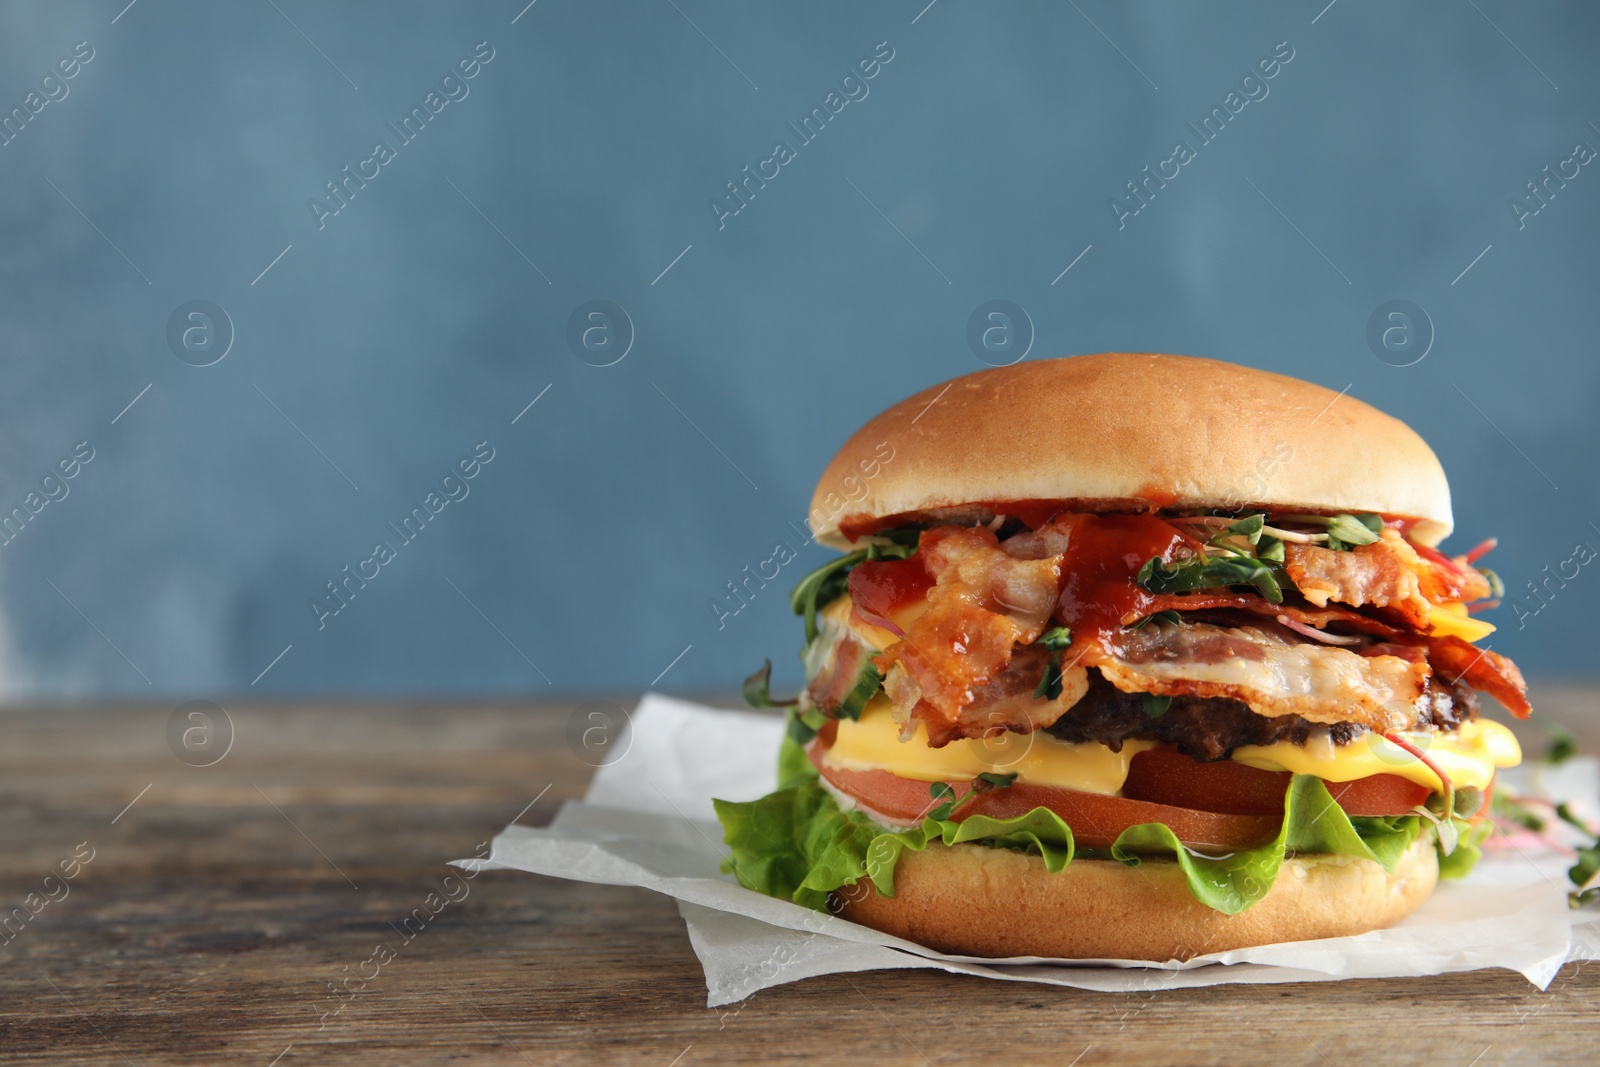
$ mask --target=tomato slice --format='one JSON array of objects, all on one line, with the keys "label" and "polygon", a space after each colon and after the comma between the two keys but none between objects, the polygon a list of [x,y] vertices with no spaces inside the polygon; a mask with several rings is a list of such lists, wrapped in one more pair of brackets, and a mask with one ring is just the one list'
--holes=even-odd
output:
[{"label": "tomato slice", "polygon": [[[1263,815],[1280,812],[1291,775],[1287,772],[1271,772],[1228,760],[1197,762],[1172,749],[1157,749],[1141,753],[1133,758],[1122,795],[1160,803],[1226,813]],[[1379,774],[1347,782],[1323,781],[1330,794],[1349,816],[1401,816],[1426,801],[1432,790],[1395,774]]]},{"label": "tomato slice", "polygon": [[[1070,825],[1078,847],[1106,849],[1129,826],[1154,822],[1169,826],[1181,842],[1200,850],[1225,852],[1262,844],[1276,836],[1282,815],[1264,816],[1230,815],[1023,783],[1019,783],[986,793],[961,806],[961,818],[979,814],[1001,819],[1019,816],[1041,806],[1057,813]],[[823,777],[833,786],[880,814],[899,820],[915,820],[928,814],[939,803],[929,796],[930,783],[902,778],[882,770],[852,771],[822,766],[814,748],[812,757]],[[959,798],[964,798],[971,788],[969,782],[949,783]]]},{"label": "tomato slice", "polygon": [[[1226,760],[1202,763],[1170,748],[1147,750],[1133,757],[1122,796],[1108,796],[1022,782],[985,793],[961,805],[960,818],[980,814],[1002,819],[1023,815],[1039,806],[1051,810],[1068,822],[1080,847],[1107,848],[1125,828],[1156,821],[1170,827],[1181,842],[1195,849],[1225,851],[1262,844],[1277,835],[1290,772],[1271,772]],[[833,739],[824,735],[809,749],[812,762],[831,785],[875,812],[896,820],[919,820],[940,803],[929,795],[929,782],[899,777],[885,770],[853,771],[824,766],[821,756]],[[1429,797],[1431,790],[1398,775],[1380,774],[1348,782],[1323,782],[1332,797],[1349,816],[1404,815]],[[964,800],[971,789],[971,782],[949,782],[957,797]]]},{"label": "tomato slice", "polygon": [[1347,782],[1324,782],[1332,798],[1351,816],[1385,816],[1406,814],[1418,805],[1424,804],[1433,791],[1399,775],[1379,774]]},{"label": "tomato slice", "polygon": [[1134,755],[1122,792],[1125,797],[1157,803],[1234,815],[1281,815],[1291,773],[1262,770],[1229,760],[1199,762],[1172,748],[1159,748]]}]

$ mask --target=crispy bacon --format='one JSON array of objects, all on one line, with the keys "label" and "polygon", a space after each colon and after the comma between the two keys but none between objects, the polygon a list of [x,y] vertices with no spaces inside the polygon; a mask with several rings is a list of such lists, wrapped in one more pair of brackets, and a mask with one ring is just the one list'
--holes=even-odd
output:
[{"label": "crispy bacon", "polygon": [[1382,609],[1418,630],[1427,629],[1432,606],[1420,589],[1419,574],[1428,568],[1410,545],[1394,530],[1386,527],[1380,541],[1342,552],[1313,545],[1289,543],[1285,545],[1285,570],[1302,595],[1316,607],[1326,607],[1331,600],[1357,608],[1369,605]]},{"label": "crispy bacon", "polygon": [[973,686],[971,699],[957,713],[952,721],[922,699],[921,689],[902,664],[891,667],[884,688],[901,728],[901,740],[910,740],[920,723],[927,729],[929,747],[939,748],[959,738],[990,738],[1001,732],[1029,733],[1052,724],[1088,692],[1089,679],[1086,667],[1071,664],[1061,672],[1062,692],[1051,701],[1033,695],[1050,658],[1047,650],[1035,647],[1018,648],[1010,664],[987,682]]},{"label": "crispy bacon", "polygon": [[962,708],[973,700],[973,690],[1004,669],[1010,661],[1019,636],[1017,624],[1007,617],[971,605],[956,604],[930,608],[909,627],[905,637],[879,655],[876,664],[886,677],[886,688],[893,703],[896,719],[905,731],[914,729],[913,716],[927,723],[930,741],[942,736],[944,728],[955,724]]},{"label": "crispy bacon", "polygon": [[1013,535],[999,545],[1006,554],[1018,559],[1041,559],[1063,555],[1071,544],[1073,528],[1087,516],[1073,513],[1059,516],[1037,529]]},{"label": "crispy bacon", "polygon": [[[1381,637],[1399,637],[1406,631],[1377,619],[1344,607],[1334,606],[1310,609],[1287,604],[1272,604],[1256,593],[1196,593],[1192,594],[1167,594],[1153,597],[1149,614],[1167,610],[1182,612],[1221,609],[1238,609],[1269,617],[1282,614],[1303,625],[1325,630],[1330,623],[1338,623],[1355,631]],[[1123,617],[1124,626],[1132,624],[1137,618]]]},{"label": "crispy bacon", "polygon": [[965,736],[964,710],[975,701],[978,688],[999,677],[1010,663],[1017,645],[1033,643],[1047,623],[1056,598],[1061,566],[1059,554],[1039,559],[1015,559],[1002,550],[995,535],[987,529],[944,526],[923,533],[918,549],[935,584],[926,596],[930,607],[911,624],[903,638],[881,653],[876,665],[886,674],[886,688],[903,731],[914,730],[914,720],[925,722],[931,744],[938,748],[954,736]]},{"label": "crispy bacon", "polygon": [[1385,528],[1379,541],[1347,551],[1336,551],[1313,545],[1291,543],[1285,546],[1285,571],[1307,600],[1322,608],[1331,600],[1354,607],[1370,605],[1398,618],[1417,630],[1427,630],[1434,604],[1477,600],[1490,595],[1489,581],[1463,557],[1449,558],[1432,548],[1412,544],[1392,528]]},{"label": "crispy bacon", "polygon": [[1527,697],[1526,684],[1519,670],[1511,660],[1487,648],[1479,648],[1456,636],[1437,636],[1427,639],[1428,656],[1438,669],[1453,680],[1459,680],[1494,697],[1517,717],[1526,719],[1532,711]]},{"label": "crispy bacon", "polygon": [[972,702],[962,709],[959,719],[966,736],[990,736],[998,730],[1025,733],[1051,725],[1086,693],[1088,684],[1087,669],[1080,665],[1068,666],[1061,674],[1061,692],[1055,700],[1038,699],[1034,694],[1051,658],[1051,651],[1038,646],[1018,648],[1007,669],[974,690]]},{"label": "crispy bacon", "polygon": [[1489,596],[1491,591],[1488,579],[1472,565],[1469,556],[1447,557],[1437,550],[1426,546],[1412,545],[1425,566],[1419,574],[1419,591],[1433,603],[1476,601]]},{"label": "crispy bacon", "polygon": [[[1061,674],[1061,691],[1056,698],[1048,700],[1034,696],[1041,678],[1047,668],[1051,652],[1038,646],[1019,647],[1009,665],[988,681],[973,687],[971,700],[959,710],[954,723],[926,712],[930,709],[918,709],[906,721],[902,734],[914,733],[916,724],[921,721],[928,729],[930,747],[939,747],[956,738],[991,738],[1002,732],[1028,733],[1052,724],[1085,695],[1089,684],[1088,670],[1080,665],[1067,665]],[[890,690],[891,702],[896,699],[897,686]]]},{"label": "crispy bacon", "polygon": [[[1091,666],[1125,692],[1234,698],[1266,717],[1296,715],[1313,722],[1360,721],[1378,731],[1411,725],[1432,672],[1492,694],[1519,716],[1528,714],[1525,684],[1510,660],[1457,638],[1426,635],[1434,605],[1486,595],[1488,583],[1465,556],[1452,559],[1409,542],[1392,526],[1373,544],[1342,552],[1302,543],[1285,544],[1285,571],[1303,598],[1273,605],[1254,592],[1201,592],[1178,595],[1148,595],[1127,584],[1134,597],[1120,602],[1116,588],[1094,586],[1094,603],[1117,604],[1105,619],[1088,624],[1059,613],[1062,584],[1080,580],[1081,556],[1103,532],[1090,515],[1062,514],[1043,527],[999,541],[988,527],[937,526],[922,535],[918,556],[934,583],[927,593],[927,607],[877,659],[897,721],[907,738],[922,724],[933,747],[1002,730],[1026,732],[1052,723],[1085,692]],[[1049,655],[1032,646],[1054,613],[1074,629],[1061,698],[1047,702],[1032,695]],[[1120,629],[1161,611],[1216,612],[1204,620]],[[1350,648],[1308,640],[1304,628],[1376,639]]]},{"label": "crispy bacon", "polygon": [[1431,673],[1426,660],[1411,661],[1394,655],[1362,656],[1344,648],[1297,641],[1254,627],[1224,628],[1209,624],[1154,624],[1119,634],[1103,647],[1087,646],[1083,660],[1123,691],[1238,699],[1262,716],[1296,715],[1313,722],[1359,721],[1379,731],[1408,727],[1416,718],[1416,706]]},{"label": "crispy bacon", "polygon": [[1000,549],[996,536],[987,529],[943,527],[924,533],[918,549],[935,584],[928,594],[931,613],[949,605],[973,606],[1010,619],[1018,628],[1019,641],[1032,642],[1050,619],[1061,571],[1061,555],[1017,560]]},{"label": "crispy bacon", "polygon": [[1352,630],[1379,637],[1390,638],[1403,636],[1406,631],[1377,619],[1346,608],[1332,607],[1309,609],[1288,605],[1271,605],[1262,600],[1250,609],[1260,614],[1284,614],[1298,622],[1324,630],[1331,623],[1338,623]]},{"label": "crispy bacon", "polygon": [[1233,593],[1158,594],[1150,597],[1142,610],[1125,614],[1121,620],[1122,625],[1130,626],[1141,618],[1164,611],[1198,611],[1218,609],[1231,609],[1253,610],[1257,602],[1268,607],[1273,607],[1257,594]]},{"label": "crispy bacon", "polygon": [[1379,642],[1354,650],[1363,656],[1394,656],[1413,662],[1427,662],[1427,646],[1420,644],[1397,642]]}]

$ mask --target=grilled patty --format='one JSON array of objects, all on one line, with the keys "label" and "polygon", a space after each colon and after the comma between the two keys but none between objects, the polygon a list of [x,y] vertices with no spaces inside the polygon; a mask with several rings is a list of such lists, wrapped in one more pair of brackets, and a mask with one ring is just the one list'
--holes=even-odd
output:
[{"label": "grilled patty", "polygon": [[[1165,711],[1155,718],[1145,712],[1144,694],[1122,692],[1091,669],[1088,692],[1046,732],[1069,743],[1097,741],[1118,752],[1126,739],[1145,740],[1172,745],[1198,762],[1226,759],[1236,747],[1287,741],[1302,745],[1325,729],[1335,745],[1346,745],[1369,731],[1357,723],[1315,724],[1297,716],[1264,717],[1255,713],[1244,703],[1233,699],[1186,696],[1173,697]],[[1416,728],[1449,731],[1478,716],[1477,695],[1466,685],[1446,683],[1434,677],[1424,691]]]}]

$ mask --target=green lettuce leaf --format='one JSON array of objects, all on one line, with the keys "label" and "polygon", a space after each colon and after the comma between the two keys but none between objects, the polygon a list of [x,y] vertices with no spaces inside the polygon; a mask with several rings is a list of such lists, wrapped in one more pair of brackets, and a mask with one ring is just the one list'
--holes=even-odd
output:
[{"label": "green lettuce leaf", "polygon": [[1025,850],[1041,856],[1052,874],[1065,868],[1073,856],[1072,832],[1058,815],[1043,807],[1004,821],[977,815],[961,821],[925,819],[920,826],[898,831],[885,828],[858,812],[842,812],[829,793],[813,780],[790,786],[748,804],[713,800],[732,852],[722,866],[748,888],[820,910],[826,907],[828,893],[868,877],[883,896],[893,896],[895,867],[903,850],[923,851],[935,839],[946,845],[974,842]]},{"label": "green lettuce leaf", "polygon": [[1477,826],[1470,829],[1465,821],[1459,819],[1455,820],[1459,835],[1457,846],[1450,856],[1439,856],[1439,874],[1442,879],[1459,879],[1469,873],[1482,856],[1481,846],[1493,830],[1489,818],[1484,818]]},{"label": "green lettuce leaf", "polygon": [[[850,854],[857,850],[862,857],[874,834],[852,824],[826,791],[812,782],[779,790],[748,804],[713,800],[731,851],[723,866],[734,873],[742,885],[767,895],[787,899],[814,909],[825,909],[828,892],[858,880],[864,873],[864,866],[850,864]],[[839,848],[847,839],[853,847]]]},{"label": "green lettuce leaf", "polygon": [[1284,820],[1275,839],[1260,846],[1213,858],[1184,848],[1171,829],[1157,822],[1127,828],[1112,846],[1112,857],[1136,866],[1142,854],[1170,855],[1184,871],[1191,893],[1202,903],[1225,914],[1235,914],[1258,902],[1271,888],[1285,855],[1327,853],[1347,854],[1373,860],[1392,873],[1400,857],[1416,837],[1417,818],[1365,819],[1359,829],[1328,793],[1321,779],[1308,775],[1294,775],[1286,795]]},{"label": "green lettuce leaf", "polygon": [[1136,575],[1136,583],[1150,592],[1160,594],[1183,593],[1204,589],[1239,586],[1251,586],[1272,604],[1282,603],[1283,595],[1273,568],[1255,558],[1241,556],[1202,557],[1166,562],[1155,556],[1147,560]]},{"label": "green lettuce leaf", "polygon": [[[1045,808],[1037,808],[1023,815],[1002,820],[976,814],[961,821],[925,819],[920,827],[899,831],[887,831],[878,826],[879,834],[870,842],[863,869],[883,896],[892,896],[894,889],[894,868],[903,849],[922,851],[935,839],[948,846],[970,842],[1027,851],[1042,857],[1049,872],[1057,873],[1068,865],[1074,855],[1074,841],[1070,828],[1059,816]],[[864,816],[852,813],[868,823]]]},{"label": "green lettuce leaf", "polygon": [[779,749],[778,764],[778,780],[780,790],[819,778],[818,772],[808,758],[803,744],[796,735],[810,733],[805,739],[809,741],[816,731],[805,723],[798,711],[791,709],[787,714],[788,725]]},{"label": "green lettuce leaf", "polygon": [[[1071,863],[1075,849],[1072,831],[1058,815],[1042,807],[1008,820],[975,815],[958,822],[928,818],[915,828],[900,830],[885,828],[858,812],[843,812],[821,785],[798,743],[787,739],[779,761],[783,788],[752,803],[714,802],[731,852],[723,866],[748,888],[820,910],[826,908],[829,893],[868,878],[882,896],[894,895],[894,868],[905,850],[921,851],[936,840],[946,845],[969,843],[1020,850],[1043,857],[1047,872],[1058,873]],[[1421,830],[1417,816],[1350,819],[1315,776],[1295,775],[1286,796],[1284,821],[1277,837],[1259,847],[1210,857],[1185,848],[1167,826],[1151,823],[1127,828],[1113,844],[1110,855],[1132,867],[1152,857],[1169,857],[1178,863],[1195,898],[1220,912],[1234,914],[1258,902],[1270,888],[1287,853],[1342,853],[1372,860],[1391,871]],[[1454,854],[1440,863],[1456,877],[1476,862],[1477,845],[1464,837]]]},{"label": "green lettuce leaf", "polygon": [[817,619],[818,610],[847,592],[849,572],[859,563],[870,560],[907,559],[916,551],[922,528],[919,523],[877,533],[874,542],[866,547],[828,561],[803,577],[791,592],[790,600],[793,613],[803,617],[807,645],[816,640],[819,631]]},{"label": "green lettuce leaf", "polygon": [[1385,870],[1392,873],[1397,868],[1399,861],[1421,831],[1422,821],[1417,815],[1384,817],[1350,817],[1349,821]]}]

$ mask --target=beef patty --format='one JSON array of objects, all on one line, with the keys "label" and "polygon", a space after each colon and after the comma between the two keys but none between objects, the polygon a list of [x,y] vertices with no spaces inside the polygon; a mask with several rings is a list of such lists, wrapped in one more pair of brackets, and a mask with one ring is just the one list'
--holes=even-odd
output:
[{"label": "beef patty", "polygon": [[[1145,712],[1144,693],[1124,693],[1091,669],[1087,694],[1046,730],[1049,734],[1070,743],[1097,741],[1118,752],[1126,739],[1145,740],[1172,745],[1198,762],[1226,759],[1236,747],[1286,741],[1303,745],[1324,728],[1335,745],[1346,745],[1369,731],[1358,723],[1315,724],[1297,716],[1266,717],[1254,713],[1246,703],[1233,699],[1186,696],[1173,697],[1164,713],[1153,717]],[[1419,705],[1417,729],[1453,730],[1478,715],[1478,698],[1470,688],[1459,683],[1445,683],[1436,676],[1428,681]]]}]

